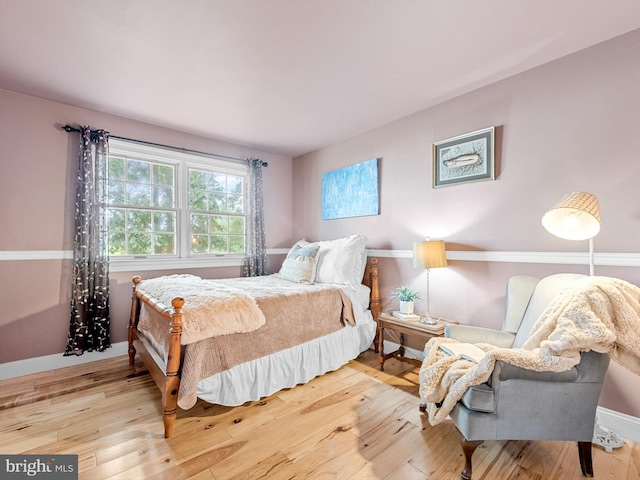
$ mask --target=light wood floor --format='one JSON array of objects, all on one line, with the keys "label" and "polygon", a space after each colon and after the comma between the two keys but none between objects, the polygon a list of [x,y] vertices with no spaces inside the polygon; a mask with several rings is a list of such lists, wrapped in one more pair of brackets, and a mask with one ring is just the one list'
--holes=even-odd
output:
[{"label": "light wood floor", "polygon": [[[418,409],[417,368],[391,359],[385,364],[385,372],[378,371],[376,354],[369,351],[339,370],[315,379],[308,384],[278,393],[261,401],[234,408],[215,406],[200,401],[192,410],[179,412],[172,439],[163,439],[159,392],[146,372],[135,373],[123,357],[0,382],[0,452],[4,454],[79,454],[80,479],[201,479],[391,479],[395,480],[430,479],[441,480],[458,479],[463,462],[456,431],[450,421],[432,428]],[[582,479],[576,444],[569,442],[512,442],[486,442],[474,453],[474,480],[539,479]],[[596,479],[640,480],[640,445],[627,441],[624,446],[610,454],[594,446],[594,469]]]}]

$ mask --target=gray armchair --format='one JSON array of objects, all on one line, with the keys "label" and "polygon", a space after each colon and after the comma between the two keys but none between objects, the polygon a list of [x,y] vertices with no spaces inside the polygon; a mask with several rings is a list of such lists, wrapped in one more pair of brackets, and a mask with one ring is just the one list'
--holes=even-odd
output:
[{"label": "gray armchair", "polygon": [[[460,432],[460,442],[465,458],[465,466],[461,473],[462,480],[470,480],[472,471],[471,457],[476,448],[485,440],[546,440],[577,441],[581,468],[584,476],[593,476],[592,447],[596,409],[609,362],[609,356],[591,351],[582,353],[580,363],[571,370],[559,373],[530,371],[498,361],[488,382],[469,388],[449,415]],[[502,347],[521,347],[527,339],[535,322],[552,299],[571,283],[584,276],[575,274],[555,274],[540,280],[527,276],[512,277],[508,282],[506,312],[502,331],[459,325],[447,325],[444,336],[471,343],[489,343]]]}]

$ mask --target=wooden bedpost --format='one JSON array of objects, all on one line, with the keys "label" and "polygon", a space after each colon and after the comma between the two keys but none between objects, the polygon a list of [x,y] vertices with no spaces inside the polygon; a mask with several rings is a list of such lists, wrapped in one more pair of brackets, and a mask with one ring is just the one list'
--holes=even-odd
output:
[{"label": "wooden bedpost", "polygon": [[371,284],[370,286],[371,290],[371,298],[370,307],[374,320],[378,318],[381,313],[381,304],[379,295],[378,272],[378,258],[371,258],[371,264],[370,268]]},{"label": "wooden bedpost", "polygon": [[[365,274],[365,279],[364,283],[371,289],[369,306],[374,320],[377,324],[377,319],[381,313],[381,304],[379,294],[378,271],[378,258],[372,258],[366,267]],[[376,326],[376,333],[373,344],[375,353],[378,353],[378,345],[379,331]]]},{"label": "wooden bedpost", "polygon": [[141,276],[134,276],[132,280],[133,281],[132,296],[129,327],[128,328],[128,339],[129,347],[128,345],[129,364],[134,365],[136,350],[133,343],[134,341],[134,330],[136,327],[140,308],[139,304],[139,300],[136,294],[137,285],[141,282]]},{"label": "wooden bedpost", "polygon": [[173,425],[175,421],[177,413],[177,402],[180,379],[178,375],[180,367],[181,357],[182,309],[185,302],[183,298],[177,297],[172,300],[173,311],[171,315],[171,322],[168,355],[166,370],[166,377],[163,392],[163,419],[165,431],[164,435],[167,439],[171,436]]}]

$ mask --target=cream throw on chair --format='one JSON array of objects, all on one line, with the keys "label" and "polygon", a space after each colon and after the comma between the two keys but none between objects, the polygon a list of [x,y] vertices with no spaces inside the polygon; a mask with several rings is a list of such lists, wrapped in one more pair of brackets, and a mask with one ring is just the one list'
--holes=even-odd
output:
[{"label": "cream throw on chair", "polygon": [[[461,433],[467,464],[461,478],[471,478],[471,456],[478,442],[487,439],[578,440],[580,457],[584,475],[591,473],[591,442],[597,404],[608,363],[608,356],[636,373],[640,373],[640,288],[618,279],[565,274],[548,276],[539,282],[531,277],[516,277],[510,281],[507,296],[507,313],[502,333],[476,327],[450,326],[446,335],[455,338],[431,339],[425,348],[425,358],[420,374],[422,405],[426,404],[430,423],[437,425],[450,415]],[[459,341],[475,343],[488,353],[478,364],[455,357],[449,357],[438,348],[439,343]]]}]

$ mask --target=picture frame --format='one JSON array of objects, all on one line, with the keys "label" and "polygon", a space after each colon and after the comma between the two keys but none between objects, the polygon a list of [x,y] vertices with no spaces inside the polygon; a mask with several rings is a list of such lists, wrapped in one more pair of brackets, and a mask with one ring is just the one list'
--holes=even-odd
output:
[{"label": "picture frame", "polygon": [[322,175],[322,184],[321,188],[322,198],[321,202],[322,220],[329,220],[343,218],[379,215],[379,178],[378,157],[369,160],[327,172]]},{"label": "picture frame", "polygon": [[495,126],[486,128],[447,139],[439,141],[433,144],[433,188],[437,188],[464,183],[495,179],[495,160],[494,156]]}]

